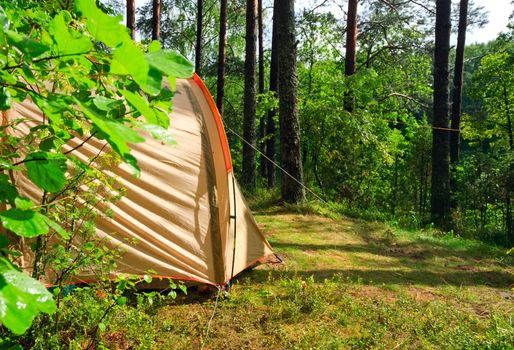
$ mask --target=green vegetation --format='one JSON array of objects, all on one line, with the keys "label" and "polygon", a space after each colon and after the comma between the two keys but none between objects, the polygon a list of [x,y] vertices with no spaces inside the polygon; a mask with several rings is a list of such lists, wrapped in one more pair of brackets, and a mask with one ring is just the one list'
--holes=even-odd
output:
[{"label": "green vegetation", "polygon": [[[140,172],[137,161],[131,154],[129,143],[137,143],[145,140],[135,129],[143,129],[165,142],[172,142],[168,130],[172,91],[163,85],[163,78],[167,77],[172,86],[175,77],[192,76],[192,65],[177,53],[162,49],[158,42],[153,42],[146,48],[136,45],[131,39],[126,28],[119,23],[120,17],[109,16],[97,7],[94,0],[77,0],[69,3],[25,1],[2,2],[0,8],[0,79],[2,122],[0,129],[0,216],[3,230],[0,241],[0,323],[15,334],[24,334],[39,313],[54,314],[51,318],[40,319],[42,323],[55,323],[55,333],[59,330],[60,303],[63,287],[80,269],[93,265],[103,271],[105,279],[113,263],[113,253],[95,236],[93,208],[101,202],[115,201],[123,192],[113,188],[112,180],[107,179],[101,170],[123,161],[131,166],[136,177]],[[14,103],[31,99],[42,112],[41,121],[30,126],[28,132],[18,132],[18,127],[27,121],[24,117],[6,119],[6,113]],[[100,152],[89,159],[80,160],[72,152],[94,136],[106,142],[114,152]],[[17,178],[25,174],[38,189],[36,202],[22,196]],[[25,238],[35,257],[32,266],[20,266],[18,246]],[[122,293],[129,286],[121,277],[111,295],[114,303],[124,303]],[[56,287],[53,297],[38,280],[43,276]],[[84,137],[85,141],[73,148],[66,149],[65,144],[75,137]],[[20,268],[31,269],[32,277],[22,272]],[[81,250],[73,246],[78,239],[81,243]],[[100,199],[95,193],[104,193]]]},{"label": "green vegetation", "polygon": [[[434,231],[404,231],[379,223],[346,218],[333,219],[314,214],[315,210],[303,207],[294,211],[274,208],[259,212],[257,219],[270,241],[284,261],[283,265],[259,267],[238,279],[232,287],[231,293],[220,300],[205,347],[209,349],[343,349],[364,349],[514,349],[513,294],[510,290],[514,282],[512,259],[506,257],[502,249],[453,236],[441,235]],[[169,306],[161,306],[158,311],[156,348],[190,349],[199,347],[204,338],[207,323],[213,310],[214,300],[201,301],[188,298]]]}]

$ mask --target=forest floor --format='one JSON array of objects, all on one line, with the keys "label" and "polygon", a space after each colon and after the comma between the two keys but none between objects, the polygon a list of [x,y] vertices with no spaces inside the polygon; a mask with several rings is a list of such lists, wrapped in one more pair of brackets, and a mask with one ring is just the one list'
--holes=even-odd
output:
[{"label": "forest floor", "polygon": [[197,293],[158,310],[158,349],[200,349],[205,342],[203,349],[482,349],[514,349],[514,264],[503,250],[480,243],[449,236],[439,236],[423,231],[409,232],[392,228],[384,224],[347,218],[334,219],[312,214],[304,214],[273,208],[256,213],[256,219],[272,245],[284,262],[273,266],[263,265],[238,278],[229,294],[221,296],[206,339],[206,328],[215,306],[215,297],[203,297]]}]

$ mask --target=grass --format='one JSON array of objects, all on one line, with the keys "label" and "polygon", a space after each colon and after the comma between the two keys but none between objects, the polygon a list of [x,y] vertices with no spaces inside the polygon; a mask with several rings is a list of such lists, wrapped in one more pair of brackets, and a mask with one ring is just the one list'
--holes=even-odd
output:
[{"label": "grass", "polygon": [[276,208],[259,211],[255,217],[275,250],[284,260],[283,264],[272,266],[260,266],[236,280],[229,295],[222,295],[212,323],[208,340],[204,339],[207,324],[213,312],[214,298],[186,299],[172,305],[162,306],[156,311],[158,339],[155,348],[186,349],[199,349],[205,340],[205,349],[487,349],[514,349],[514,295],[511,290],[514,284],[513,263],[502,250],[477,242],[446,236],[438,237],[429,232],[409,232],[391,228],[383,224],[352,219],[321,216],[305,210],[285,210]]},{"label": "grass", "polygon": [[[131,327],[115,317],[110,331],[102,335],[103,343],[114,349],[138,348],[155,349],[201,349],[240,349],[514,349],[514,287],[513,261],[503,250],[482,243],[424,231],[407,232],[379,223],[341,217],[325,210],[320,212],[309,207],[282,208],[262,206],[256,214],[256,220],[284,263],[272,266],[262,265],[236,279],[229,294],[221,295],[206,339],[206,329],[215,307],[216,295],[192,291],[188,297],[181,297],[174,302],[157,303],[144,308],[144,316]],[[128,346],[128,328],[140,336]],[[146,343],[138,340],[144,332]]]}]

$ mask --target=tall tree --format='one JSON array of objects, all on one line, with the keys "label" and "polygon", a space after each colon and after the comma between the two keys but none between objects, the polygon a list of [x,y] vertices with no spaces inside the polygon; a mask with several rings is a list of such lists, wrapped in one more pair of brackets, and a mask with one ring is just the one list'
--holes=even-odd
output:
[{"label": "tall tree", "polygon": [[160,30],[161,8],[161,0],[153,0],[153,5],[152,10],[153,8],[152,23],[152,40],[160,40]]},{"label": "tall tree", "polygon": [[302,185],[303,179],[303,174],[300,144],[300,129],[298,113],[298,100],[297,95],[298,83],[296,69],[296,46],[295,23],[294,0],[275,0],[278,38],[279,91],[280,148],[281,152],[281,164],[288,174],[283,174],[281,192],[284,201],[289,202],[300,202],[305,200],[305,193]]},{"label": "tall tree", "polygon": [[[276,112],[274,108],[268,112],[266,124],[266,133],[267,137],[266,146],[266,155],[269,160],[267,163],[267,179],[268,187],[271,188],[275,187],[275,168],[273,162],[275,161],[276,153],[276,134],[275,118]],[[273,10],[272,37],[271,60],[270,67],[269,91],[278,94],[278,20],[277,9],[278,7],[277,2],[281,0],[275,0]]]},{"label": "tall tree", "polygon": [[468,8],[469,0],[460,0],[460,8],[457,44],[454,69],[453,90],[452,99],[451,122],[451,128],[452,129],[450,136],[450,162],[452,166],[458,163],[460,156],[460,125],[462,102],[463,76],[464,68],[464,58],[467,26]]},{"label": "tall tree", "polygon": [[[451,122],[450,147],[450,164],[453,170],[460,160],[460,127],[462,103],[463,76],[464,70],[464,60],[466,37],[469,0],[460,0],[459,20],[457,44],[454,68],[453,90],[452,97]],[[457,205],[457,201],[455,195],[457,188],[454,171],[450,176],[450,184],[452,194],[450,204],[454,209]]]},{"label": "tall tree", "polygon": [[219,35],[218,58],[217,81],[217,91],[216,102],[219,112],[223,117],[224,113],[224,93],[225,73],[226,57],[227,35],[227,0],[220,0],[220,24]]},{"label": "tall tree", "polygon": [[[263,94],[265,82],[264,81],[264,46],[263,39],[264,35],[263,18],[263,13],[262,0],[258,0],[257,19],[258,17],[258,54],[259,58],[258,63],[258,90],[259,94]],[[267,162],[265,158],[266,148],[266,142],[264,139],[266,135],[266,117],[263,113],[260,118],[259,125],[259,138],[260,142],[259,146],[261,154],[260,159],[260,174],[264,179],[267,174]]]},{"label": "tall tree", "polygon": [[[349,0],[348,3],[347,19],[346,38],[345,68],[345,76],[347,77],[351,76],[355,74],[356,68],[356,60],[357,38],[357,18],[358,0]],[[344,109],[350,112],[353,112],[355,105],[355,99],[351,91],[346,92],[344,99]]]},{"label": "tall tree", "polygon": [[135,0],[127,0],[126,2],[126,6],[127,26],[130,31],[131,37],[134,41],[135,37],[135,8],[136,10],[135,4]]},{"label": "tall tree", "polygon": [[195,59],[195,69],[196,73],[200,75],[201,73],[202,51],[202,40],[203,18],[203,0],[197,0],[197,21],[196,36]]},{"label": "tall tree", "polygon": [[244,71],[245,75],[244,88],[244,108],[243,135],[246,142],[243,143],[243,167],[242,182],[246,188],[252,189],[255,187],[256,169],[256,75],[256,0],[247,0],[246,5],[246,24],[245,47],[245,62]]},{"label": "tall tree", "polygon": [[432,220],[438,227],[448,226],[450,203],[449,140],[449,63],[451,20],[451,0],[436,0],[435,50],[434,51],[433,118],[432,165],[432,183],[431,212]]}]

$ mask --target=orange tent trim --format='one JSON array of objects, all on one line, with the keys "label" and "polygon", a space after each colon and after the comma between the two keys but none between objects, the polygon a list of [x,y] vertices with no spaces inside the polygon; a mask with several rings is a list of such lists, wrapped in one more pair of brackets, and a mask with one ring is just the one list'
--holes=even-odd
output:
[{"label": "orange tent trim", "polygon": [[205,96],[209,105],[214,116],[218,131],[218,134],[221,140],[222,147],[224,155],[226,169],[228,173],[232,171],[232,166],[231,157],[224,127],[221,118],[221,116],[215,103],[208,89],[205,85],[201,78],[194,72],[193,79],[198,85],[201,89]]}]

